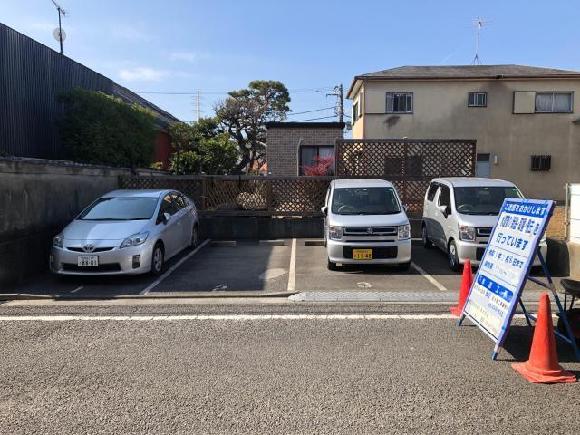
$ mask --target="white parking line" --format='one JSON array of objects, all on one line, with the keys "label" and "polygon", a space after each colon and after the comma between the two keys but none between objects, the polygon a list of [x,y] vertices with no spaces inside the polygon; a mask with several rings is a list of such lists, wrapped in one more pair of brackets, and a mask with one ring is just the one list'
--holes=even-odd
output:
[{"label": "white parking line", "polygon": [[182,258],[175,264],[172,266],[163,274],[155,281],[148,286],[140,292],[140,295],[147,295],[151,290],[157,286],[166,278],[172,273],[182,264],[197,253],[200,250],[210,242],[209,238],[202,243],[194,250]]},{"label": "white parking line", "polygon": [[296,238],[293,238],[292,242],[291,253],[290,263],[289,268],[289,272],[287,288],[287,292],[295,292],[296,266]]},{"label": "white parking line", "polygon": [[[341,320],[438,320],[458,319],[450,313],[434,314],[368,314],[225,314],[221,315],[217,314],[167,315],[105,315],[101,316],[89,315],[43,315],[39,316],[27,315],[0,316],[0,322],[36,321],[43,322],[88,321],[135,321],[139,322],[150,321],[261,321],[284,320],[290,321],[305,320],[318,321]],[[515,319],[525,319],[524,314],[514,314]]]},{"label": "white parking line", "polygon": [[80,286],[76,288],[71,291],[70,293],[76,293],[84,288],[82,287],[84,286]]},{"label": "white parking line", "polygon": [[441,291],[445,292],[449,290],[434,278],[434,277],[429,274],[423,269],[419,266],[413,262],[412,261],[411,266],[411,267],[421,274],[424,278]]}]

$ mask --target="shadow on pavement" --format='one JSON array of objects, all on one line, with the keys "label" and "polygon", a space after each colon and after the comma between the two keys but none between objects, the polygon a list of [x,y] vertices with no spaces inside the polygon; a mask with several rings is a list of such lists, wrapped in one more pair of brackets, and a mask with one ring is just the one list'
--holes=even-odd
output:
[{"label": "shadow on pavement", "polygon": [[[528,360],[533,334],[533,329],[525,325],[512,325],[510,329],[503,349],[500,350],[498,361],[522,362]],[[556,337],[558,356],[560,363],[573,363],[577,362],[574,353],[573,348],[562,340]],[[491,342],[490,353],[493,346]]]}]

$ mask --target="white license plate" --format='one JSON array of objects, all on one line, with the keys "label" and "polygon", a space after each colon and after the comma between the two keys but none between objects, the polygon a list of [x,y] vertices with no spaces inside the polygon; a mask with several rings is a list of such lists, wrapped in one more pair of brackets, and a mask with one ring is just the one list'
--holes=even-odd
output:
[{"label": "white license plate", "polygon": [[98,256],[94,255],[81,255],[83,256],[78,256],[78,266],[81,267],[96,267],[99,265],[98,262]]}]

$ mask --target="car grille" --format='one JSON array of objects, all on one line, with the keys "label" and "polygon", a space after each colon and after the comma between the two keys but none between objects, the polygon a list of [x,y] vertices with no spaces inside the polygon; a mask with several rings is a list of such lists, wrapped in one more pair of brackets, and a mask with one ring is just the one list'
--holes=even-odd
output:
[{"label": "car grille", "polygon": [[482,247],[478,247],[476,250],[476,260],[480,261],[483,257],[485,250],[486,249]]},{"label": "car grille", "polygon": [[488,237],[490,236],[492,231],[492,227],[480,227],[476,228],[476,233],[478,237]]},{"label": "car grille", "polygon": [[91,267],[79,266],[75,264],[63,263],[62,267],[64,271],[73,272],[85,272],[89,273],[102,272],[114,272],[121,271],[121,265],[118,263],[103,264],[95,267]]},{"label": "car grille", "polygon": [[344,230],[344,236],[359,236],[363,237],[390,236],[397,235],[398,230],[397,227],[346,227]]},{"label": "car grille", "polygon": [[373,259],[383,259],[396,258],[398,254],[398,246],[376,247],[359,247],[343,246],[343,258],[353,259],[353,249],[372,249],[372,255]]},{"label": "car grille", "polygon": [[84,251],[82,247],[67,247],[66,249],[74,252],[89,253],[87,254],[93,253],[109,251],[115,248],[113,247],[95,247],[92,251],[88,252]]}]

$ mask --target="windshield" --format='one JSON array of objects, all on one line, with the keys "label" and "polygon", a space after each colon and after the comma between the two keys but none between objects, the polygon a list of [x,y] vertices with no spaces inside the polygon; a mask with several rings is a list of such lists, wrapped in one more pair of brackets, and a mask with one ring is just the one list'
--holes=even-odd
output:
[{"label": "windshield", "polygon": [[111,198],[101,198],[96,201],[90,206],[82,212],[78,219],[85,220],[149,220],[153,215],[157,205],[158,199],[149,197],[115,197]]},{"label": "windshield", "polygon": [[332,206],[332,213],[342,215],[374,215],[397,214],[401,211],[398,199],[393,188],[375,187],[370,188],[340,188],[334,190]]},{"label": "windshield", "polygon": [[514,187],[457,187],[454,189],[455,197],[455,206],[457,211],[462,214],[473,215],[498,215],[501,207],[505,198],[521,198],[522,196],[518,189]]}]

